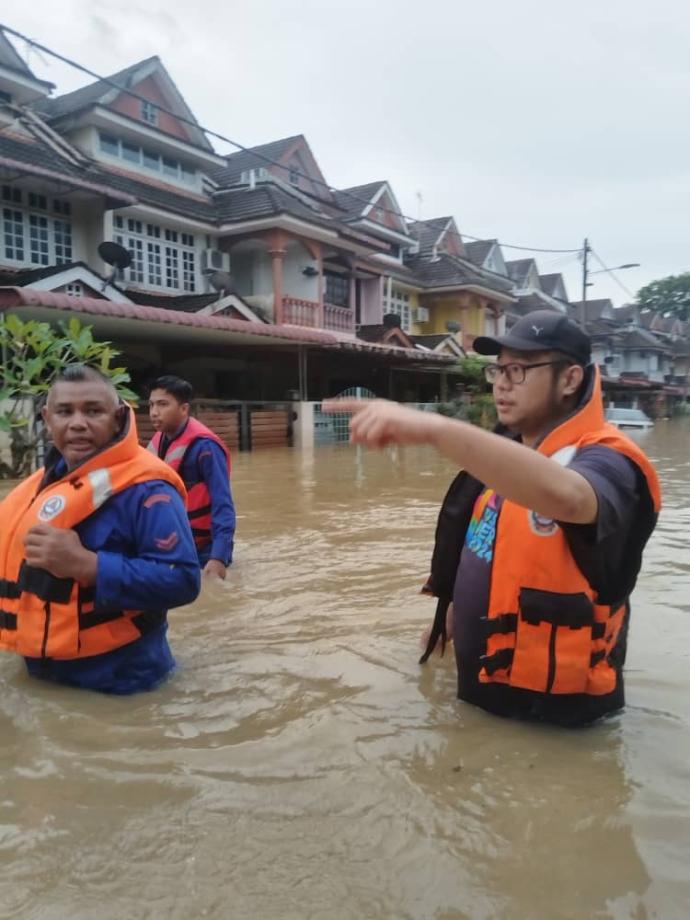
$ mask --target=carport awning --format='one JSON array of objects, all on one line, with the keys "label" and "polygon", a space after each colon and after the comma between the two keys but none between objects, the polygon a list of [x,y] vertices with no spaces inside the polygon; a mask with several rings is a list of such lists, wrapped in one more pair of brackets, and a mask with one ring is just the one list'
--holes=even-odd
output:
[{"label": "carport awning", "polygon": [[326,330],[287,325],[280,325],[170,309],[84,297],[20,287],[0,287],[0,311],[14,310],[29,318],[55,323],[57,313],[76,317],[91,324],[97,334],[116,339],[133,338],[141,341],[182,343],[191,345],[306,346],[329,350],[366,352],[373,356],[394,358],[424,366],[446,367],[457,362],[453,356],[369,342]]}]

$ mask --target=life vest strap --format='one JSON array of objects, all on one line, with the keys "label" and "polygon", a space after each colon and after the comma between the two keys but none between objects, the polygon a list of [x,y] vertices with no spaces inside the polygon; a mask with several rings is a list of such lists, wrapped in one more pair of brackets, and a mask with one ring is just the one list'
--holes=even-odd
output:
[{"label": "life vest strap", "polygon": [[0,579],[0,597],[12,600],[18,599],[21,595],[21,589],[16,581],[12,581],[5,579]]},{"label": "life vest strap", "polygon": [[600,662],[605,659],[606,655],[606,650],[603,649],[592,653],[590,657],[590,667],[592,668],[596,666]]},{"label": "life vest strap", "polygon": [[592,630],[591,634],[593,640],[597,640],[602,639],[605,637],[607,625],[605,622],[594,622],[592,625]]},{"label": "life vest strap", "polygon": [[208,538],[211,534],[210,528],[197,528],[191,527],[192,535],[196,538]]},{"label": "life vest strap", "polygon": [[17,615],[0,609],[0,629],[11,630],[17,630]]},{"label": "life vest strap", "polygon": [[480,657],[480,663],[487,675],[490,676],[497,671],[507,669],[512,665],[514,654],[514,649],[510,648],[504,648],[489,656],[485,655]]},{"label": "life vest strap", "polygon": [[425,651],[419,660],[419,664],[424,664],[433,652],[438,642],[439,638],[441,639],[441,657],[444,653],[447,640],[446,627],[446,615],[451,599],[439,597],[436,609],[433,623]]},{"label": "life vest strap", "polygon": [[19,589],[33,594],[43,601],[64,604],[68,604],[70,600],[74,583],[72,578],[57,578],[46,570],[32,566],[24,561],[21,566],[18,581]]},{"label": "life vest strap", "polygon": [[584,591],[571,594],[527,588],[521,588],[520,593],[520,603],[521,619],[531,625],[537,626],[544,622],[557,627],[567,627],[574,629],[592,626],[594,619],[594,607]]},{"label": "life vest strap", "polygon": [[212,509],[211,503],[202,507],[193,510],[188,512],[188,518],[190,521],[195,519],[206,515],[211,513]]},{"label": "life vest strap", "polygon": [[497,634],[505,635],[516,632],[518,621],[518,615],[515,613],[505,613],[493,618],[485,617],[481,618],[485,630],[485,634],[487,638]]},{"label": "life vest strap", "polygon": [[114,621],[122,618],[124,614],[122,610],[104,610],[96,612],[79,612],[79,629],[82,631]]}]

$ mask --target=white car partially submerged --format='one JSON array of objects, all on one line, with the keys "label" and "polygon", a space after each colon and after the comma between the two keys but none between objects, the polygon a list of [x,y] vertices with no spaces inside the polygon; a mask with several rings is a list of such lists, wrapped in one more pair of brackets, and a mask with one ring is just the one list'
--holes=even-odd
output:
[{"label": "white car partially submerged", "polygon": [[618,428],[648,429],[653,427],[654,423],[641,409],[621,408],[614,407],[605,410],[605,416],[607,421]]}]

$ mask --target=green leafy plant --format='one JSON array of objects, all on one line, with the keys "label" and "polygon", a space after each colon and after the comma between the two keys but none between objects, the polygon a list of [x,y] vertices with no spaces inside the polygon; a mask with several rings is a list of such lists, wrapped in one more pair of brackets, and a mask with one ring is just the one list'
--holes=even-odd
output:
[{"label": "green leafy plant", "polygon": [[496,414],[493,398],[487,391],[488,387],[484,375],[484,368],[486,361],[477,356],[468,356],[459,361],[459,376],[464,396],[440,404],[438,410],[440,414],[461,419],[488,429],[493,428],[496,422]]},{"label": "green leafy plant", "polygon": [[2,367],[0,373],[0,431],[10,436],[10,463],[0,462],[0,478],[19,478],[27,474],[33,467],[40,435],[34,422],[39,402],[44,398],[57,375],[69,364],[86,364],[97,368],[112,381],[122,398],[135,404],[138,400],[136,394],[127,387],[130,377],[125,367],[112,365],[120,353],[108,342],[99,342],[94,339],[91,326],[84,326],[75,317],[56,326],[34,320],[24,321],[15,314],[0,316],[0,347],[2,351]]}]

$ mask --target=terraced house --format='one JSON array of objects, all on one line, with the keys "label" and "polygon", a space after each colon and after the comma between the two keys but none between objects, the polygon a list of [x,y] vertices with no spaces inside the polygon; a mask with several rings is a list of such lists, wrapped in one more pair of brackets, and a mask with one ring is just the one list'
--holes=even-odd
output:
[{"label": "terraced house", "polygon": [[[136,387],[163,370],[188,376],[204,399],[281,405],[280,440],[285,440],[295,403],[313,402],[355,386],[403,401],[432,401],[446,396],[460,357],[470,351],[475,335],[498,332],[533,304],[563,311],[565,292],[557,277],[539,276],[536,264],[506,263],[496,240],[466,243],[452,216],[413,222],[406,220],[390,183],[382,180],[339,191],[329,184],[306,139],[299,134],[224,156],[217,153],[161,61],[155,56],[72,92],[53,96],[54,86],[37,78],[4,35],[0,34],[0,308],[52,321],[68,313],[92,324],[96,335],[114,341],[122,351]],[[100,244],[116,243],[129,263],[118,266]]]},{"label": "terraced house", "polygon": [[[80,316],[123,349],[137,384],[164,368],[188,375],[205,396],[261,400],[332,393],[356,384],[396,396],[398,386],[420,399],[438,396],[441,372],[455,359],[421,349],[387,345],[358,338],[358,327],[383,323],[385,262],[398,262],[409,235],[404,223],[392,234],[387,219],[351,220],[351,211],[329,187],[304,137],[298,136],[224,157],[217,155],[160,60],[154,57],[66,95],[49,98],[52,86],[37,79],[5,38],[0,36],[0,174],[3,214],[0,248],[0,283],[15,290],[3,295],[5,304],[31,315],[54,319],[60,310]],[[114,241],[130,253],[131,263],[113,276],[98,251],[102,241]]]}]

